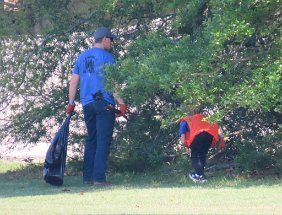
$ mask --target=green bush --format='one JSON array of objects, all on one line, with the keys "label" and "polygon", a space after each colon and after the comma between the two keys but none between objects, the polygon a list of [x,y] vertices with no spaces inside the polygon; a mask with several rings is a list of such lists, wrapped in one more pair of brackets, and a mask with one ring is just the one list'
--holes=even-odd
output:
[{"label": "green bush", "polygon": [[[178,143],[179,136],[178,133],[178,124],[176,123],[166,127],[162,127],[160,120],[152,116],[152,112],[143,110],[140,112],[136,111],[128,115],[129,120],[126,122],[121,122],[116,124],[116,133],[115,133],[110,156],[110,168],[116,171],[126,171],[141,172],[145,170],[153,170],[159,167],[163,164],[165,154],[174,154],[175,147]],[[148,108],[152,108],[153,104],[148,104]]]},{"label": "green bush", "polygon": [[271,134],[256,140],[255,142],[245,141],[237,145],[240,152],[234,161],[244,170],[249,171],[255,171],[262,172],[268,169],[272,168],[278,174],[282,174],[282,140],[281,142],[282,132],[278,132],[275,134]]},{"label": "green bush", "polygon": [[[275,157],[276,157],[275,169],[277,173],[282,174],[282,151],[280,148],[279,152],[277,152]],[[281,145],[280,146],[281,148]]]}]

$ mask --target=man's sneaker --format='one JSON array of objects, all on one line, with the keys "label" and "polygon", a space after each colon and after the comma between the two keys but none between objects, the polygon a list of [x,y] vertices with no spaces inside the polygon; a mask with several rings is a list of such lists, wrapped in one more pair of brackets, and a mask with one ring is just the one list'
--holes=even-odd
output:
[{"label": "man's sneaker", "polygon": [[83,184],[88,185],[93,185],[94,184],[93,181],[83,181]]},{"label": "man's sneaker", "polygon": [[112,186],[112,183],[107,181],[103,182],[95,181],[92,183],[97,186]]}]

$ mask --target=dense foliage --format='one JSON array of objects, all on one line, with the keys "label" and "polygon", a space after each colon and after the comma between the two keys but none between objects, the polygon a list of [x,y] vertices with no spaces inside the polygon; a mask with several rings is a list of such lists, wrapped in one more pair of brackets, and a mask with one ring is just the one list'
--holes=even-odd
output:
[{"label": "dense foliage", "polygon": [[[2,119],[1,126],[2,139],[8,135],[13,136],[15,140],[36,141],[50,134],[50,128],[62,121],[67,98],[68,77],[71,72],[74,61],[79,52],[91,46],[91,36],[96,26],[104,25],[113,28],[118,35],[114,52],[118,61],[116,66],[108,69],[109,89],[113,82],[117,82],[122,86],[120,92],[130,107],[129,120],[117,123],[113,147],[112,161],[121,169],[140,170],[155,167],[161,164],[165,155],[181,153],[177,133],[179,118],[191,113],[205,111],[212,113],[211,120],[220,122],[226,134],[229,154],[238,157],[237,161],[241,167],[251,170],[262,167],[261,163],[255,163],[251,167],[249,160],[253,160],[255,155],[263,154],[273,158],[266,162],[264,168],[275,166],[281,173],[281,141],[277,137],[281,136],[282,107],[281,66],[281,7],[279,1],[255,0],[240,1],[236,0],[194,0],[154,1],[142,0],[73,1],[65,0],[54,1],[40,0],[27,0],[20,4],[17,11],[2,10],[0,14],[0,40],[1,52],[0,67],[2,72],[0,78],[1,111],[11,111],[10,119]],[[76,122],[72,126],[73,142],[82,144],[85,133],[82,129],[82,114],[78,114]]]}]

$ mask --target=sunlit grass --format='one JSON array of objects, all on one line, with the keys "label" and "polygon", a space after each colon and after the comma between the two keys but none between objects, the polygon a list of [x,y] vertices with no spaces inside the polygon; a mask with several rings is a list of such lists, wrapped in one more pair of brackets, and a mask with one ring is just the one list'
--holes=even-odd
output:
[{"label": "sunlit grass", "polygon": [[19,169],[22,165],[22,163],[21,162],[17,162],[1,161],[0,159],[0,173],[5,173],[9,171],[11,171]]},{"label": "sunlit grass", "polygon": [[[0,181],[0,214],[280,214],[282,210],[282,183],[281,179],[273,178],[254,180],[230,174],[219,173],[209,174],[209,183],[203,184],[196,184],[192,182],[181,172],[167,172],[141,173],[137,174],[127,173],[110,173],[109,180],[113,182],[114,186],[108,187],[104,187],[87,186],[82,184],[81,176],[66,176],[62,187],[57,187],[46,184],[41,178],[35,177],[11,177],[8,181],[7,165],[4,165],[6,169],[6,175],[1,169]],[[22,170],[23,166],[18,166],[19,170]],[[1,168],[3,166],[0,161]]]}]

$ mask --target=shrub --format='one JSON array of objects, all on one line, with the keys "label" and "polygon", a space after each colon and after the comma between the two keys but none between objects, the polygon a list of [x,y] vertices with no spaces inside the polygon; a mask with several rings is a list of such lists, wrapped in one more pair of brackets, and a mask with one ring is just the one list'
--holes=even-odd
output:
[{"label": "shrub", "polygon": [[240,152],[235,160],[238,165],[244,170],[249,171],[256,171],[261,172],[272,167],[277,174],[282,174],[282,133],[281,131],[274,134],[263,137],[253,142],[248,141],[244,141],[240,144],[238,144],[238,148]]}]

